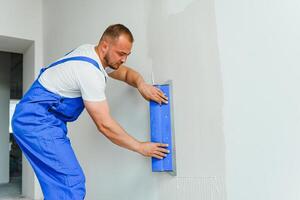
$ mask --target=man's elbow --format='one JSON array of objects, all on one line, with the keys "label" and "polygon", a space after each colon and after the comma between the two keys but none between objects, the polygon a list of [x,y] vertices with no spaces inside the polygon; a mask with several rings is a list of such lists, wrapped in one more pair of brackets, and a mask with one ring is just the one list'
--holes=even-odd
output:
[{"label": "man's elbow", "polygon": [[107,122],[100,122],[96,124],[98,131],[102,133],[106,132],[107,129],[108,131],[109,127],[109,126]]},{"label": "man's elbow", "polygon": [[97,127],[98,131],[107,137],[110,138],[112,137],[112,132],[111,130],[113,125],[113,121],[111,120],[104,120],[102,121],[98,123],[97,122]]}]

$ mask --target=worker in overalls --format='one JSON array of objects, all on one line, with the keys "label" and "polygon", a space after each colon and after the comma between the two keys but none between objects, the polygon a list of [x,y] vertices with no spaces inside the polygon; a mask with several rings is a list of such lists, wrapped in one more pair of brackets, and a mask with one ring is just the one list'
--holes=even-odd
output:
[{"label": "worker in overalls", "polygon": [[75,121],[85,108],[95,123],[99,131],[115,144],[146,156],[162,159],[168,152],[165,144],[146,142],[140,142],[131,136],[111,117],[105,95],[106,80],[108,76],[118,80],[123,81],[136,88],[146,100],[152,100],[161,104],[167,102],[166,96],[158,89],[146,83],[140,74],[132,69],[123,65],[130,53],[134,39],[128,28],[120,24],[116,24],[108,27],[103,34],[98,45],[83,45],[75,49],[57,61],[42,69],[38,77],[31,87],[17,105],[13,116],[12,125],[15,138],[21,149],[33,168],[41,186],[45,200],[82,200],[85,196],[85,177],[72,148],[67,133],[67,122]]}]

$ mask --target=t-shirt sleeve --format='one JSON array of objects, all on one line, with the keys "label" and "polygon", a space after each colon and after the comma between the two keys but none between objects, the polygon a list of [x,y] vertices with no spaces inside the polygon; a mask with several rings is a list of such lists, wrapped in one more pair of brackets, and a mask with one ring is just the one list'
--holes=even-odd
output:
[{"label": "t-shirt sleeve", "polygon": [[105,92],[106,81],[105,80],[105,75],[99,69],[94,66],[90,64],[81,64],[76,67],[75,74],[76,74],[78,87],[80,88],[81,94],[83,99],[87,101],[102,101],[106,99]]}]

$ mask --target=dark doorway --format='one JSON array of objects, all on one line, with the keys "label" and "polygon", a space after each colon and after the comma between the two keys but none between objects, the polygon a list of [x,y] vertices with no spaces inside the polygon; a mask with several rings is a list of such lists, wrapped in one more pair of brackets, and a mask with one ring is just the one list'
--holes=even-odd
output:
[{"label": "dark doorway", "polygon": [[[10,116],[12,116],[12,112],[13,112],[16,104],[22,97],[23,89],[23,54],[11,53],[11,57],[10,78]],[[10,129],[10,142],[11,146],[10,151],[10,167],[9,171],[10,175],[10,182],[14,182],[18,183],[21,188],[22,176],[22,153],[19,147],[15,141],[13,136],[11,126]]]},{"label": "dark doorway", "polygon": [[22,179],[22,153],[13,136],[11,126],[11,117],[14,111],[15,106],[22,97],[23,79],[23,56],[22,54],[6,52],[0,52],[1,55],[6,54],[6,57],[9,61],[9,66],[1,66],[4,67],[9,67],[9,87],[10,94],[9,107],[9,183],[5,184],[1,184],[0,191],[0,199],[4,199],[8,197],[18,197],[21,195]]}]

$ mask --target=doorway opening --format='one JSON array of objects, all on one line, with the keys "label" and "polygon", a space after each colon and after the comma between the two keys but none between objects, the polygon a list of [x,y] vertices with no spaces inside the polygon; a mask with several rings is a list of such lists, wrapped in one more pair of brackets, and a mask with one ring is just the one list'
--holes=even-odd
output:
[{"label": "doorway opening", "polygon": [[19,194],[21,194],[22,182],[22,153],[14,138],[12,133],[13,133],[11,126],[11,119],[15,109],[16,104],[17,104],[22,97],[23,91],[23,55],[18,53],[11,53],[10,79],[10,101],[9,110],[10,120],[9,125],[10,141],[9,139],[10,145],[9,172],[10,182],[18,186],[20,190]]},{"label": "doorway opening", "polygon": [[10,197],[18,197],[21,195],[22,181],[22,153],[14,138],[12,133],[11,122],[11,118],[15,108],[15,106],[22,97],[23,77],[23,55],[19,53],[15,53],[7,52],[0,51],[0,55],[1,73],[5,73],[1,77],[0,83],[1,83],[0,94],[1,92],[1,104],[7,107],[1,111],[2,117],[7,119],[3,119],[6,123],[1,124],[1,128],[2,134],[1,138],[3,139],[3,146],[8,147],[0,154],[4,160],[1,179],[2,183],[0,187],[0,199]]},{"label": "doorway opening", "polygon": [[[13,114],[14,106],[18,101],[19,97],[21,97],[22,93],[26,92],[35,78],[35,65],[41,65],[40,60],[34,59],[37,57],[42,57],[42,52],[35,56],[36,50],[36,41],[24,38],[20,38],[4,35],[0,35],[0,52],[11,53],[15,53],[16,61],[13,61],[15,65],[11,73],[10,68],[6,67],[0,66],[0,70],[6,69],[7,70],[0,74],[0,112],[5,112],[2,116],[9,116],[12,112]],[[4,190],[1,189],[3,185],[9,183],[9,175],[13,176],[17,176],[21,175],[22,177],[19,183],[19,187],[21,184],[21,195],[30,199],[35,199],[42,198],[41,191],[37,184],[37,180],[30,165],[22,153],[21,172],[20,169],[20,161],[18,156],[19,152],[14,145],[15,145],[14,141],[9,132],[10,117],[3,117],[0,121],[0,128],[4,127],[0,134],[0,200],[1,200],[1,195],[8,191],[4,187]],[[3,84],[1,80],[5,80],[5,85],[7,81],[8,92],[6,89],[4,95],[2,95],[3,89]],[[10,161],[10,153],[12,149],[13,153],[11,162]],[[40,43],[37,47],[41,48]],[[11,108],[13,111],[8,112]],[[23,68],[19,68],[21,64]],[[10,80],[10,72],[12,77]],[[7,99],[3,100],[4,96]],[[12,91],[9,91],[11,87]]]}]

